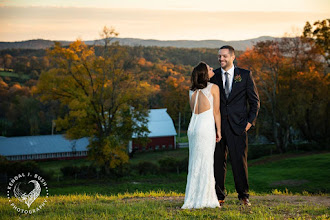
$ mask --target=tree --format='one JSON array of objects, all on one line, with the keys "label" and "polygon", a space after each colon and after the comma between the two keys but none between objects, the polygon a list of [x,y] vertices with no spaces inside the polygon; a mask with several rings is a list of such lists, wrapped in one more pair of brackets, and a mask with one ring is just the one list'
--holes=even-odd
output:
[{"label": "tree", "polygon": [[[264,42],[258,42],[251,50],[247,50],[238,58],[238,62],[243,66],[251,70],[254,74],[261,98],[261,103],[269,116],[271,116],[271,124],[273,135],[277,148],[280,152],[284,152],[287,145],[289,130],[286,120],[286,114],[282,114],[282,109],[279,105],[279,93],[281,89],[280,78],[281,69],[284,69],[285,61],[285,57],[281,54],[279,42],[273,41],[266,41]],[[282,120],[284,123],[280,123]]]},{"label": "tree", "polygon": [[20,74],[28,73],[29,65],[29,61],[28,57],[24,56],[19,56],[21,57],[16,57],[13,67],[14,71]]},{"label": "tree", "polygon": [[326,62],[328,66],[329,69],[330,67],[330,19],[324,19],[326,20],[318,21],[314,22],[314,27],[308,22],[306,22],[302,36],[306,39],[311,41],[315,43],[318,47]]},{"label": "tree", "polygon": [[113,168],[127,161],[128,157],[126,151],[127,142],[131,139],[133,133],[137,133],[143,143],[147,140],[147,134],[148,130],[146,126],[147,109],[144,107],[149,95],[152,90],[150,85],[135,76],[132,62],[124,49],[116,43],[110,43],[109,39],[116,35],[115,31],[105,27],[103,31],[104,43],[101,51],[101,55],[97,56],[95,52],[95,47],[88,47],[82,41],[78,40],[70,44],[68,48],[64,48],[57,42],[54,48],[48,52],[50,67],[49,71],[43,72],[40,77],[38,85],[38,91],[41,95],[41,100],[59,100],[63,105],[67,105],[69,110],[65,116],[57,118],[56,123],[57,130],[66,129],[66,138],[75,139],[83,137],[89,137],[89,152],[90,158],[94,160],[108,172]]},{"label": "tree", "polygon": [[[258,42],[253,48],[246,51],[238,58],[239,64],[253,71],[259,91],[261,99],[261,114],[265,113],[266,119],[270,119],[270,123],[273,134],[273,138],[279,151],[284,153],[291,140],[293,130],[299,130],[305,138],[310,141],[314,141],[323,142],[327,139],[328,131],[327,127],[328,121],[327,117],[329,98],[323,95],[328,93],[329,79],[326,75],[320,74],[323,70],[322,60],[318,49],[314,46],[313,42],[307,41],[301,37],[292,37],[288,38],[284,38],[280,41],[272,41]],[[305,30],[310,29],[307,25]]]},{"label": "tree", "polygon": [[[188,94],[189,88],[188,83],[184,76],[180,75],[175,76],[177,77],[171,76],[170,75],[166,81],[166,83],[163,94],[164,105],[165,105],[169,114],[174,121],[175,124],[178,125],[177,123],[179,118],[179,114],[180,112],[182,116],[181,121],[184,116],[189,114],[190,112],[189,104],[189,99]],[[187,110],[188,108],[188,113],[186,114]]]},{"label": "tree", "polygon": [[41,122],[39,119],[39,115],[40,101],[32,97],[26,96],[17,96],[15,101],[10,103],[10,107],[8,113],[8,118],[13,122],[11,127],[12,133],[11,135],[39,135],[40,133],[40,129],[39,127]]},{"label": "tree", "polygon": [[323,95],[328,93],[329,77],[323,74],[325,70],[324,61],[324,56],[323,52],[317,44],[312,40],[305,38],[304,34],[310,27],[306,25],[302,37],[293,37],[283,38],[280,42],[280,47],[282,52],[288,61],[281,74],[284,81],[282,83],[286,84],[285,91],[281,92],[285,95],[280,96],[281,104],[282,108],[287,109],[286,113],[290,119],[290,127],[300,131],[303,138],[309,141],[315,141],[321,143],[325,143],[328,136],[328,117],[327,117],[329,98]]},{"label": "tree", "polygon": [[9,71],[9,70],[11,67],[12,62],[13,58],[11,55],[7,54],[5,56],[4,54],[3,61],[3,65],[4,71]]},{"label": "tree", "polygon": [[292,91],[293,95],[292,103],[296,106],[294,113],[295,121],[295,126],[303,135],[306,140],[321,143],[319,144],[329,143],[330,132],[329,128],[330,108],[329,104],[330,102],[330,98],[327,94],[329,93],[330,82],[330,78],[329,74],[325,75],[321,72],[316,71],[313,69],[305,72],[298,72],[292,80],[294,90]]},{"label": "tree", "polygon": [[0,107],[4,114],[4,118],[6,122],[7,122],[3,132],[8,136],[34,135],[38,133],[38,124],[36,120],[35,122],[37,112],[36,110],[37,106],[31,97],[31,93],[30,88],[25,86],[21,86],[19,83],[15,83],[15,84],[8,88],[6,94],[1,94],[1,98]]}]

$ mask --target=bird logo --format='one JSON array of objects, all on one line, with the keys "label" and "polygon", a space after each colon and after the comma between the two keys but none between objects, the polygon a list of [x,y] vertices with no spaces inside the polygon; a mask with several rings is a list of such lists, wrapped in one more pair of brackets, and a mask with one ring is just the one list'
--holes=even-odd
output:
[{"label": "bird logo", "polygon": [[36,180],[32,180],[27,183],[33,183],[34,185],[34,187],[31,192],[28,193],[28,194],[21,189],[20,190],[20,186],[21,182],[17,183],[14,187],[13,192],[15,197],[21,202],[24,202],[30,209],[31,204],[39,197],[41,190],[40,184]]}]

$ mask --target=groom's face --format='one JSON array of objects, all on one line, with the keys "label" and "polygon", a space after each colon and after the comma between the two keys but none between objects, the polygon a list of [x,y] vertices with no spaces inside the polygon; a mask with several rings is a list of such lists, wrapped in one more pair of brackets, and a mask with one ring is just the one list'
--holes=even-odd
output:
[{"label": "groom's face", "polygon": [[235,55],[230,53],[229,49],[221,49],[220,51],[219,49],[218,56],[218,60],[221,66],[224,70],[229,70],[232,66],[235,59]]}]

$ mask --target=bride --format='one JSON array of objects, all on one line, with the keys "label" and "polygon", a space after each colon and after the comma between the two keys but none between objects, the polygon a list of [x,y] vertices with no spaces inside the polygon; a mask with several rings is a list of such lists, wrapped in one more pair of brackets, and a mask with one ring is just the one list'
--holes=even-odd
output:
[{"label": "bride", "polygon": [[200,208],[209,207],[214,208],[219,206],[215,190],[214,167],[213,167],[215,144],[220,141],[221,137],[220,120],[220,108],[219,87],[212,83],[208,82],[210,78],[214,75],[213,68],[209,67],[206,63],[200,62],[193,70],[191,77],[191,82],[192,84],[189,92],[190,104],[192,111],[192,116],[188,128],[189,152],[189,159],[187,183],[186,187],[184,203],[182,209]]}]

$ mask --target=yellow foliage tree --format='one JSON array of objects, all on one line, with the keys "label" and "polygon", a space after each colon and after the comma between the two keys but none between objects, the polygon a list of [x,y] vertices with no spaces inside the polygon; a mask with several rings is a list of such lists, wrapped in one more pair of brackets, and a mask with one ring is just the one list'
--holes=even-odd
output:
[{"label": "yellow foliage tree", "polygon": [[[146,105],[149,95],[153,88],[146,82],[139,80],[134,73],[134,69],[131,68],[129,57],[124,48],[115,43],[110,43],[109,39],[118,35],[113,29],[109,29],[105,27],[102,34],[104,38],[104,43],[102,47],[90,47],[86,45],[80,40],[74,41],[68,48],[62,47],[58,42],[48,53],[51,68],[47,71],[41,74],[37,88],[37,92],[41,94],[41,100],[58,100],[64,105],[68,106],[69,112],[63,117],[57,118],[56,123],[57,130],[66,130],[66,137],[69,139],[75,139],[83,137],[89,137],[89,154],[90,158],[96,161],[99,165],[104,166],[106,171],[128,161],[128,157],[126,151],[128,141],[131,139],[133,133],[137,134],[142,142],[147,142],[147,110]],[[94,51],[99,49],[99,55]]]}]

